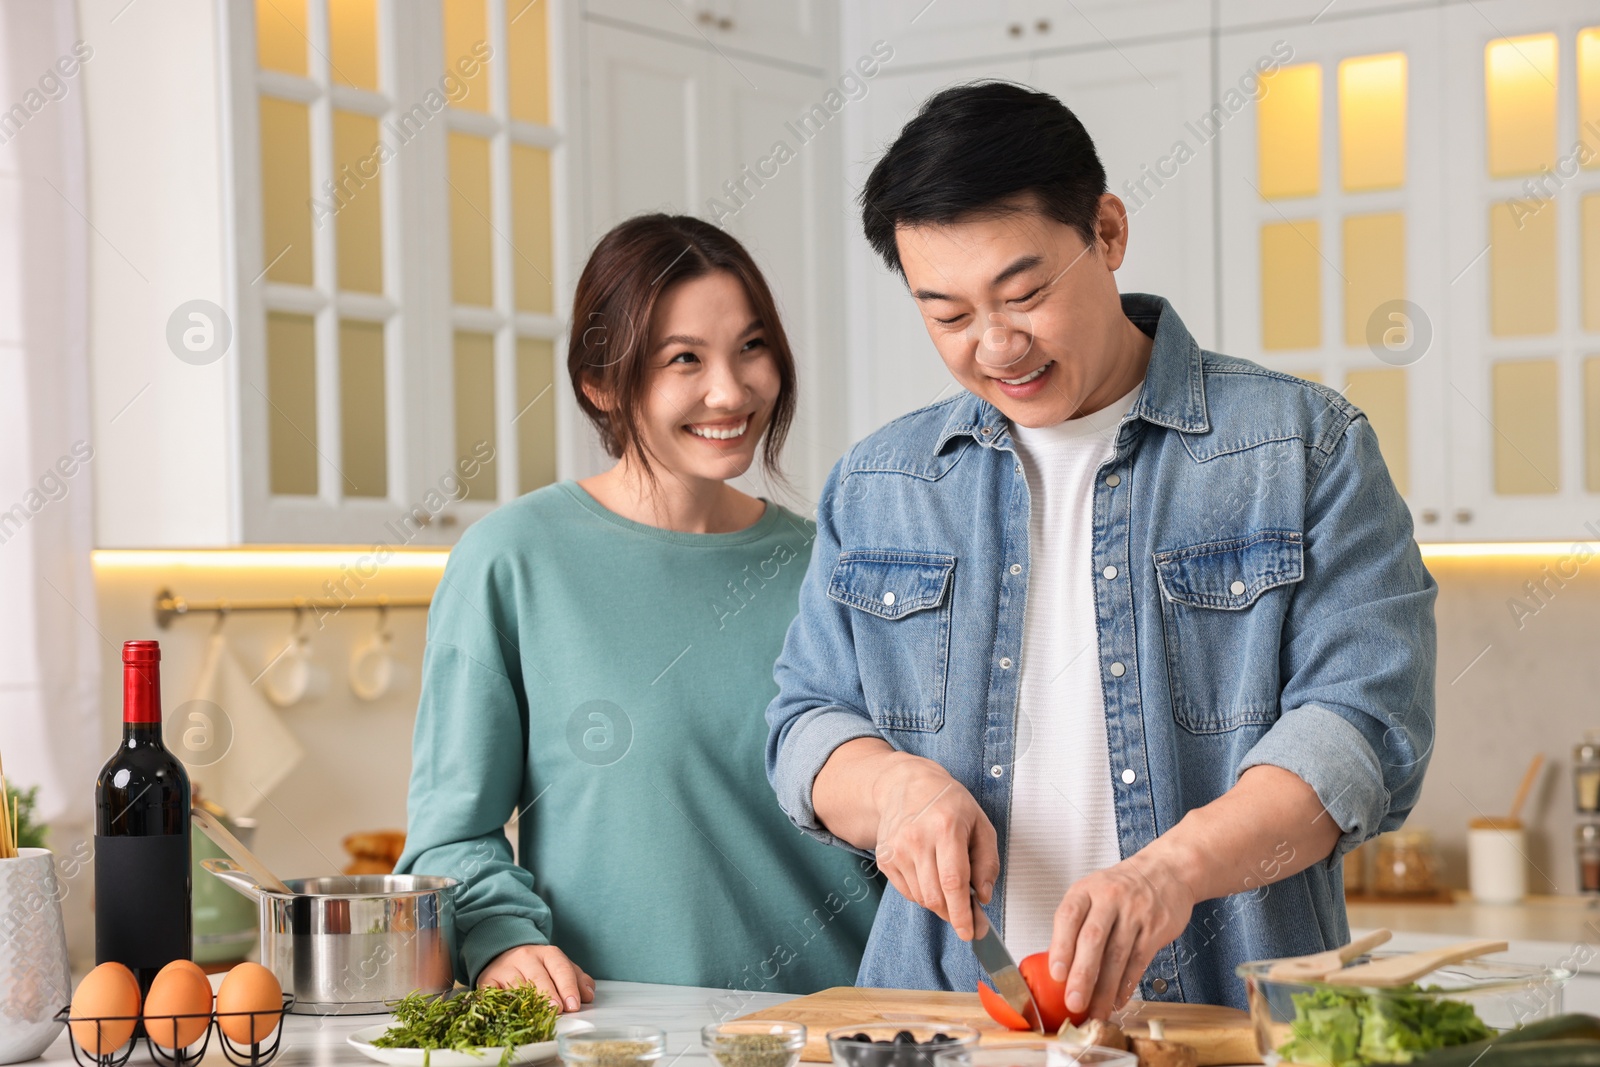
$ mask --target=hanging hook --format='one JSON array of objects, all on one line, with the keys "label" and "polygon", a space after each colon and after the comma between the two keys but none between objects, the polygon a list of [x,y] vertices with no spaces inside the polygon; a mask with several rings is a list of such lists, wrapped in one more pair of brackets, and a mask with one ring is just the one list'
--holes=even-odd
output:
[{"label": "hanging hook", "polygon": [[381,637],[388,637],[387,621],[389,606],[389,599],[386,594],[378,597],[378,609],[376,634]]},{"label": "hanging hook", "polygon": [[219,601],[216,611],[216,617],[211,629],[211,635],[215,636],[222,631],[228,615],[229,607],[227,601]]}]

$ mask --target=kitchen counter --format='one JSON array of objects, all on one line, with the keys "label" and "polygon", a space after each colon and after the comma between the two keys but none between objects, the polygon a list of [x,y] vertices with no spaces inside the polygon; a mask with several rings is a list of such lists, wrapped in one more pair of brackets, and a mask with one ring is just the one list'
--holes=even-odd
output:
[{"label": "kitchen counter", "polygon": [[[700,1029],[708,1023],[776,1005],[792,998],[786,994],[736,993],[726,989],[669,986],[599,980],[595,1002],[578,1015],[602,1027],[634,1024],[660,1027],[667,1032],[666,1054],[661,1067],[699,1067],[712,1063],[700,1044]],[[324,1017],[292,1015],[286,1017],[282,1048],[272,1067],[349,1067],[374,1063],[345,1043],[349,1034],[382,1021],[384,1016],[370,1015]],[[65,1030],[36,1064],[71,1065],[74,1059]],[[227,1064],[214,1036],[203,1063],[223,1067]],[[142,1041],[129,1064],[153,1063]]]},{"label": "kitchen counter", "polygon": [[1451,904],[1349,903],[1347,909],[1350,927],[1364,931],[1385,926],[1397,933],[1433,934],[1562,944],[1600,943],[1600,897],[1554,896],[1531,896],[1518,905],[1479,904],[1463,893]]}]

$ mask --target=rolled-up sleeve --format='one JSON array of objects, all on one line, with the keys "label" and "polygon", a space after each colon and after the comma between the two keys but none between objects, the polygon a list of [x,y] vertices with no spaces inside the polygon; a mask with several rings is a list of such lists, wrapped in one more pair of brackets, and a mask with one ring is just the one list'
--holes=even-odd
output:
[{"label": "rolled-up sleeve", "polygon": [[800,830],[822,841],[869,855],[830,834],[817,818],[811,798],[815,778],[837,747],[859,737],[881,737],[866,709],[851,627],[850,608],[827,597],[828,584],[840,553],[839,529],[841,461],[831,472],[820,498],[812,557],[801,590],[798,615],[790,626],[774,674],[780,691],[767,710],[769,730],[766,752],[766,772],[782,809]]},{"label": "rolled-up sleeve", "polygon": [[1247,754],[1238,771],[1269,764],[1290,771],[1309,784],[1343,833],[1328,861],[1330,866],[1366,839],[1401,825],[1417,800],[1435,736],[1436,584],[1423,565],[1408,510],[1392,483],[1369,421],[1357,416],[1339,437],[1307,498],[1303,578],[1296,588],[1285,625],[1281,654],[1283,715]]}]

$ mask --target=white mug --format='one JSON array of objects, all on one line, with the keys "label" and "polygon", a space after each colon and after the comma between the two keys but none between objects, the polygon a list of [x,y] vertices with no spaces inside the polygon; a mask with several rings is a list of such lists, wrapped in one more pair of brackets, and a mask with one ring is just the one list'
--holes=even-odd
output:
[{"label": "white mug", "polygon": [[348,675],[350,688],[357,697],[365,701],[377,700],[389,691],[395,680],[396,664],[392,654],[390,634],[386,631],[378,631],[351,649]]},{"label": "white mug", "polygon": [[269,700],[279,707],[287,707],[301,701],[317,698],[327,690],[328,673],[313,661],[310,638],[303,635],[293,635],[272,659],[261,677],[262,688]]}]

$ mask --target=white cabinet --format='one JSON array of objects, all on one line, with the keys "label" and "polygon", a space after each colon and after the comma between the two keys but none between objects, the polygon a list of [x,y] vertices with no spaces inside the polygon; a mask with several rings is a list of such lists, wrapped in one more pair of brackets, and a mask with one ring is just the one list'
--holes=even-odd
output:
[{"label": "white cabinet", "polygon": [[771,64],[810,68],[813,74],[831,66],[836,49],[837,0],[585,0],[584,13],[592,22],[681,39],[683,43],[725,53],[732,59],[757,57]]},{"label": "white cabinet", "polygon": [[797,361],[801,401],[785,455],[785,472],[794,486],[792,495],[747,475],[746,487],[808,511],[832,463],[847,444],[839,389],[843,330],[839,312],[842,209],[839,117],[823,103],[833,83],[782,65],[724,57],[706,45],[663,40],[641,30],[591,18],[585,26],[586,127],[591,174],[580,243],[586,249],[618,221],[645,211],[692,214],[722,225],[749,248],[772,288]]},{"label": "white cabinet", "polygon": [[[1600,87],[1600,62],[1600,12],[1580,0],[1502,2],[1381,11],[1219,36],[1223,79],[1282,44],[1292,51],[1261,97],[1237,113],[1224,132],[1220,190],[1224,350],[1326,383],[1367,411],[1398,487],[1411,505],[1419,541],[1583,540],[1600,510],[1600,134]],[[1224,5],[1224,14],[1249,15],[1241,1]]]},{"label": "white cabinet", "polygon": [[1222,351],[1328,385],[1367,411],[1398,490],[1411,505],[1419,539],[1438,539],[1449,524],[1450,489],[1445,424],[1446,368],[1454,358],[1440,257],[1447,217],[1441,202],[1448,146],[1434,116],[1445,110],[1441,20],[1438,10],[1418,10],[1221,36],[1219,51],[1222,82],[1237,91],[1220,101]]},{"label": "white cabinet", "polygon": [[948,0],[845,0],[847,18],[857,18],[865,40],[883,39],[893,44],[903,65],[995,63],[1030,54],[1064,54],[1066,49],[1103,48],[1142,40],[1204,34],[1210,27],[1209,5],[1187,0],[999,0],[985,3]]},{"label": "white cabinet", "polygon": [[1451,224],[1444,247],[1452,337],[1449,390],[1454,503],[1459,535],[1476,540],[1591,539],[1600,513],[1600,7],[1580,0],[1528,4],[1495,0],[1445,11],[1448,92],[1455,105],[1447,111],[1448,180],[1441,191]]},{"label": "white cabinet", "polygon": [[[568,150],[564,137],[567,3],[509,6],[506,0],[269,3],[231,0],[207,6],[195,32],[173,36],[176,12],[136,18],[85,72],[92,214],[108,228],[130,233],[132,287],[97,263],[91,298],[95,392],[106,419],[97,441],[97,544],[103,547],[211,547],[244,543],[440,544],[455,541],[465,521],[572,468],[571,447],[557,443],[571,421],[555,355],[566,297]],[[181,77],[151,78],[152,61]]]},{"label": "white cabinet", "polygon": [[[1019,56],[994,62],[897,73],[904,57],[897,43],[895,58],[865,100],[850,140],[850,189],[859,189],[877,158],[927,97],[944,87],[982,78],[1002,78],[1023,82],[1058,97],[1079,116],[1094,139],[1112,191],[1124,199],[1131,215],[1129,253],[1116,278],[1120,290],[1155,293],[1168,298],[1202,345],[1214,344],[1216,295],[1213,223],[1213,148],[1191,126],[1203,116],[1210,82],[1209,39],[1203,34],[1190,39],[1099,48],[1062,55]],[[906,412],[952,394],[958,388],[939,358],[902,280],[871,254],[852,219],[849,243],[851,437],[858,438]]]}]

